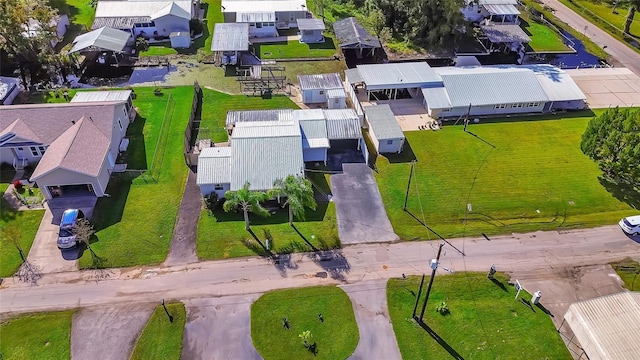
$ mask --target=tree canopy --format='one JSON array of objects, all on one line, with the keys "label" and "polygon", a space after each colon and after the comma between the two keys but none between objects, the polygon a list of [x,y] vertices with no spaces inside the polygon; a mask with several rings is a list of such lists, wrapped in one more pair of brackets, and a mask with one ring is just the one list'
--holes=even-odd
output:
[{"label": "tree canopy", "polygon": [[581,146],[583,153],[595,160],[608,178],[617,181],[623,181],[638,187],[640,186],[640,110],[613,108],[594,118],[589,122],[586,130],[582,137]]},{"label": "tree canopy", "polygon": [[277,196],[286,196],[287,198],[284,205],[289,207],[289,223],[293,225],[293,219],[294,217],[300,220],[305,220],[305,207],[315,210],[317,206],[316,202],[314,198],[314,193],[310,181],[302,177],[290,175],[283,180],[281,179],[276,180],[272,191],[272,195]]},{"label": "tree canopy", "polygon": [[228,212],[233,210],[239,208],[243,211],[245,222],[245,227],[247,231],[250,229],[249,212],[250,212],[263,217],[268,217],[270,214],[260,203],[269,199],[269,195],[263,192],[250,190],[250,184],[245,182],[245,185],[240,189],[236,191],[226,191],[225,196],[226,200],[223,205],[224,212]]}]

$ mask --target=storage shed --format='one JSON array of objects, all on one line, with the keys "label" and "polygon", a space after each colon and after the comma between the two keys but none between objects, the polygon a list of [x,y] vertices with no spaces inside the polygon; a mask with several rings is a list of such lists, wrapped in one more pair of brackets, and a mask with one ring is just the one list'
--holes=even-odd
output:
[{"label": "storage shed", "polygon": [[319,104],[324,103],[329,109],[341,109],[346,108],[346,93],[343,87],[342,81],[339,74],[335,73],[328,74],[298,75],[298,82],[302,97],[302,102],[306,104]]},{"label": "storage shed", "polygon": [[179,31],[171,32],[169,36],[171,45],[171,47],[175,49],[184,48],[189,48],[191,45],[191,41],[190,34],[188,30]]},{"label": "storage shed", "polygon": [[302,19],[297,19],[297,23],[299,31],[298,33],[299,41],[303,43],[321,43],[325,41],[323,34],[323,32],[326,28],[324,22],[320,19],[313,18],[309,19],[305,18],[300,18]]},{"label": "storage shed", "polygon": [[202,149],[198,159],[198,169],[196,183],[200,186],[201,192],[203,196],[215,193],[219,199],[223,198],[226,191],[230,190],[231,174],[231,147],[211,147]]},{"label": "storage shed", "polygon": [[404,134],[397,122],[394,114],[388,104],[380,104],[376,106],[367,106],[363,107],[366,123],[369,130],[370,137],[375,148],[378,153],[401,153],[405,140]]}]

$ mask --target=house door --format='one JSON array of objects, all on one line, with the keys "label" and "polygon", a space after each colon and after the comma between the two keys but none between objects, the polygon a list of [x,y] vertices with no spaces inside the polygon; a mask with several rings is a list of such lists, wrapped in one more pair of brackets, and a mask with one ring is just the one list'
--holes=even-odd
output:
[{"label": "house door", "polygon": [[23,147],[16,147],[15,150],[16,155],[18,159],[22,160],[27,158],[25,151]]}]

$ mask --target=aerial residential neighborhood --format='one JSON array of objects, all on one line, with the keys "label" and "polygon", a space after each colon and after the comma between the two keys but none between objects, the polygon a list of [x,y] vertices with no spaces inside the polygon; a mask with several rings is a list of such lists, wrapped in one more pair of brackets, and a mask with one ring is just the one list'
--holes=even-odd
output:
[{"label": "aerial residential neighborhood", "polygon": [[640,359],[640,25],[638,0],[549,0],[196,0],[5,0],[0,8],[0,359],[529,359]]}]

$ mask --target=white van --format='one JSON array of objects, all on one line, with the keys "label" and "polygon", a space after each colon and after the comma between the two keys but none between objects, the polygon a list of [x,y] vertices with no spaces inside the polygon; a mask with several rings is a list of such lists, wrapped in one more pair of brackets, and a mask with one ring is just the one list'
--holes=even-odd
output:
[{"label": "white van", "polygon": [[624,232],[631,235],[640,235],[640,215],[636,215],[638,216],[633,216],[625,218],[624,217],[621,221],[620,219],[619,225]]}]

